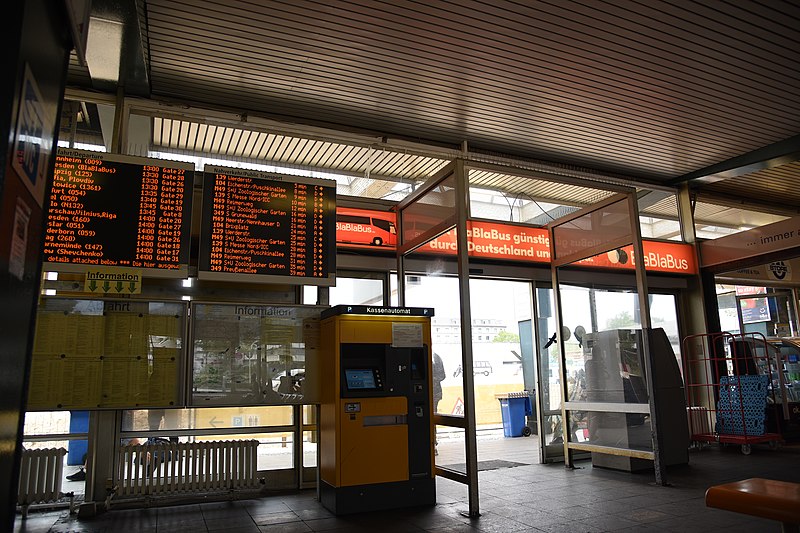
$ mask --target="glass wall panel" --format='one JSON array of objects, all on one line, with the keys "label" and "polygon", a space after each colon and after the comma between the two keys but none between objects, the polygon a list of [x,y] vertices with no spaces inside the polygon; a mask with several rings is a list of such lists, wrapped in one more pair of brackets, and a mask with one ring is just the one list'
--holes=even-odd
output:
[{"label": "glass wall panel", "polygon": [[734,286],[726,285],[716,285],[718,310],[721,330],[727,332],[735,334],[740,333],[740,328],[738,308],[738,304]]},{"label": "glass wall panel", "polygon": [[759,333],[767,337],[795,337],[798,330],[793,296],[789,288],[759,286],[727,285],[717,284],[716,289],[721,329],[730,333],[739,333],[742,325],[745,333]]},{"label": "glass wall panel", "polygon": [[[562,284],[560,293],[562,310],[562,322],[565,352],[564,357],[567,377],[568,401],[585,401],[584,370],[584,337],[595,328],[596,318],[596,308],[593,299],[594,293],[589,288],[566,285]],[[556,401],[560,407],[560,393],[555,398],[551,397],[551,406]],[[558,372],[558,364],[552,365],[554,372]],[[557,338],[551,337],[553,341],[553,346],[557,346]],[[555,324],[553,324],[553,334],[555,334]],[[560,375],[555,377],[560,383]],[[557,354],[558,348],[555,348]]]},{"label": "glass wall panel", "polygon": [[302,407],[302,414],[303,418],[302,423],[305,425],[313,425],[317,423],[317,405],[306,405]]},{"label": "glass wall panel", "polygon": [[70,432],[70,425],[71,413],[67,411],[56,411],[54,412],[29,412],[25,413],[24,426],[24,435],[30,435],[66,434]]},{"label": "glass wall panel", "polygon": [[518,175],[477,168],[468,168],[470,217],[495,220],[503,222],[519,222],[539,226],[543,226],[576,210],[580,207],[593,204],[613,194],[612,192],[559,181],[556,185],[552,180],[540,179],[530,175]]},{"label": "glass wall panel", "polygon": [[[382,279],[366,278],[344,277],[337,275],[335,286],[329,288],[329,304],[333,306],[341,304],[368,305],[383,305],[384,284]],[[313,305],[317,303],[318,288],[314,286],[304,286],[303,291],[303,303],[307,305]]]},{"label": "glass wall panel", "polygon": [[677,197],[674,193],[657,191],[640,191],[638,197],[639,219],[641,236],[646,239],[677,240],[682,240],[677,203]]},{"label": "glass wall panel", "polygon": [[[582,287],[562,284],[561,289],[566,356],[568,401],[621,401],[625,403],[647,403],[647,396],[643,381],[642,362],[636,330],[641,327],[638,310],[638,299],[635,292]],[[541,309],[550,289],[538,289],[540,323],[544,326],[539,338],[545,339],[541,356],[540,367],[543,373],[540,392],[545,411],[543,420],[545,445],[562,442],[562,432],[558,367],[558,344],[555,340],[555,317],[547,317],[548,309]],[[652,324],[656,328],[663,328],[674,351],[676,362],[680,368],[679,338],[675,296],[663,294],[650,295]],[[572,442],[588,442],[591,434],[586,412],[571,412]],[[603,355],[601,344],[610,342],[604,336],[622,348],[622,360],[607,361],[593,352]],[[624,393],[617,387],[598,387],[599,376],[611,376],[621,374]],[[554,447],[546,457],[560,455],[560,451]],[[601,413],[588,413],[589,418],[606,416]],[[636,383],[636,387],[625,386],[625,382]],[[600,372],[603,363],[611,366]],[[595,381],[587,384],[587,375]],[[630,415],[638,421],[641,417]],[[613,421],[613,417],[602,422]]]},{"label": "glass wall panel", "polygon": [[[458,279],[453,277],[409,275],[406,278],[406,305],[412,307],[433,307],[435,314],[432,320],[432,351],[441,358],[445,378],[441,381],[442,397],[434,407],[437,413],[463,416],[463,393],[461,360],[460,317]],[[392,291],[392,305],[398,305],[396,291]],[[392,279],[396,284],[396,276]]]},{"label": "glass wall panel", "polygon": [[[529,361],[531,373],[527,386],[520,340],[519,322],[531,321],[532,303],[530,283],[499,280],[471,279],[470,284],[472,319],[472,338],[475,409],[479,454],[489,459],[502,459],[502,453],[495,445],[506,438],[505,433],[513,430],[514,436],[521,436],[525,425],[534,431],[535,411],[518,413],[515,402],[513,419],[504,421],[501,400],[508,401],[510,395],[514,397],[534,393],[533,361]],[[410,306],[434,307],[435,313],[432,322],[433,350],[441,361],[444,378],[441,382],[442,396],[436,407],[436,413],[463,417],[463,377],[458,279],[454,277],[408,275],[406,286],[406,303]],[[530,462],[536,462],[536,439],[529,439],[525,444]]]},{"label": "glass wall panel", "polygon": [[648,414],[573,411],[570,415],[573,420],[571,442],[583,442],[594,445],[649,452],[653,452],[651,429]]},{"label": "glass wall panel", "polygon": [[449,426],[436,426],[436,450],[435,465],[443,467],[463,473],[466,473],[465,431],[462,429]]},{"label": "glass wall panel", "polygon": [[[560,347],[557,341],[557,325],[553,303],[553,291],[548,288],[536,288],[537,308],[537,321],[539,345],[532,347],[532,351],[538,354],[538,403],[537,408],[541,409],[541,428],[538,428],[539,442],[540,446],[544,446],[542,457],[543,461],[563,460],[563,440],[562,427],[560,377]],[[532,343],[535,338],[531,332]],[[573,337],[571,334],[567,341]]]},{"label": "glass wall panel", "polygon": [[[113,135],[110,129],[114,123],[115,105],[111,104],[76,100],[64,100],[59,127],[58,146],[63,147],[102,152],[107,152]],[[138,155],[145,155],[146,152],[139,152]],[[103,131],[104,126],[108,126],[107,130]]]},{"label": "glass wall panel", "polygon": [[657,294],[649,293],[650,307],[650,318],[652,327],[664,329],[679,366],[682,372],[682,362],[681,341],[677,311],[677,299],[675,295],[671,294]]},{"label": "glass wall panel", "polygon": [[317,457],[318,439],[316,431],[305,431],[303,434],[303,467],[308,468],[317,466]]},{"label": "glass wall panel", "polygon": [[319,321],[320,307],[194,304],[193,309],[193,346],[192,401],[193,405],[213,405],[311,403],[318,401],[319,377],[316,373],[316,360],[319,341]]},{"label": "glass wall panel", "polygon": [[[269,432],[267,428],[291,426],[293,422],[293,408],[289,406],[258,406],[252,407],[212,408],[200,409],[167,409],[133,410],[123,411],[121,426],[122,436],[120,444],[144,444],[148,438],[159,437],[157,431],[162,432],[162,438],[168,438],[173,442],[195,442],[258,439],[258,470],[293,469],[293,432],[289,430]],[[213,430],[229,430],[234,429],[236,433],[213,434]]]},{"label": "glass wall panel", "polygon": [[252,407],[229,407],[194,409],[165,409],[131,410],[123,412],[121,431],[135,433],[139,432],[184,430],[189,434],[194,434],[197,430],[243,428],[259,428],[277,426],[289,426],[293,424],[293,410],[291,406],[256,406]]},{"label": "glass wall panel", "polygon": [[627,201],[618,201],[559,225],[554,229],[555,247],[555,259],[562,259],[585,250],[631,236],[633,228],[629,207]]},{"label": "glass wall panel", "polygon": [[[469,193],[471,217],[506,222],[519,222],[537,226],[543,226],[580,208],[600,201],[615,193],[572,184],[560,183],[555,188],[552,181],[471,168],[468,173],[470,186]],[[638,199],[641,233],[644,238],[671,240],[682,240],[675,194],[668,192],[640,190]]]},{"label": "glass wall panel", "polygon": [[[568,402],[617,404],[619,410],[631,410],[627,405],[636,404],[648,409],[648,396],[645,372],[638,297],[636,290],[609,290],[574,286],[562,283],[560,287],[560,300],[565,342],[566,393]],[[649,414],[617,412],[613,409],[586,411],[574,408],[568,411],[570,442],[585,443],[634,450],[652,451]],[[562,276],[571,269],[562,267],[558,270]]]},{"label": "glass wall panel", "polygon": [[[532,301],[530,283],[500,280],[470,279],[470,289],[472,321],[473,371],[475,388],[476,422],[478,430],[486,434],[494,430],[494,437],[502,439],[508,429],[516,437],[529,422],[524,400],[516,398],[534,393],[535,383],[534,375],[526,384],[520,340],[519,323],[531,320]],[[506,408],[507,420],[504,421],[501,401],[507,402],[510,394],[513,398]],[[483,442],[479,440],[479,451]]]},{"label": "glass wall panel", "polygon": [[443,180],[438,185],[401,211],[403,227],[402,242],[409,242],[445,221],[454,217],[455,213],[455,176],[451,175]]},{"label": "glass wall panel", "polygon": [[248,435],[247,438],[254,438],[259,441],[258,452],[258,471],[269,470],[294,469],[293,433],[284,433],[282,434],[274,434]]},{"label": "glass wall panel", "polygon": [[[318,432],[314,430],[303,432],[303,467],[313,467],[317,466]],[[317,411],[318,407],[315,405],[307,405],[302,407],[302,424],[305,426],[317,424]]]}]

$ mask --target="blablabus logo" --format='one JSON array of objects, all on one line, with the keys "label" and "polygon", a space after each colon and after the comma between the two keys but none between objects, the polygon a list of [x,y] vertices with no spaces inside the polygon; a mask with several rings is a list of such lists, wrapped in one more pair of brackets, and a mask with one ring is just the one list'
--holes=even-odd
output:
[{"label": "blablabus logo", "polygon": [[775,279],[782,281],[791,280],[791,270],[789,264],[783,261],[776,261],[768,265],[769,272],[773,275]]}]

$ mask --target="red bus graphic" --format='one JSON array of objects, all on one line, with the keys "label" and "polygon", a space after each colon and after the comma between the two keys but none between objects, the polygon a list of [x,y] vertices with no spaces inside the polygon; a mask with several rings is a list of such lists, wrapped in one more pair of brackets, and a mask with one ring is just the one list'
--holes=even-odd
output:
[{"label": "red bus graphic", "polygon": [[397,236],[394,214],[379,211],[351,210],[337,207],[336,224],[336,239],[337,243],[361,244],[379,246],[396,246]]}]

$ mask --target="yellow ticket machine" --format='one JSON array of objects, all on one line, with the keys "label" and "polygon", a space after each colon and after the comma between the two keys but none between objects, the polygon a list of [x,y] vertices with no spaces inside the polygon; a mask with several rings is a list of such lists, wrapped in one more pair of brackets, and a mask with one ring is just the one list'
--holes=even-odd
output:
[{"label": "yellow ticket machine", "polygon": [[320,494],[323,505],[336,514],[342,514],[411,506],[436,504],[433,445],[430,319],[434,311],[429,308],[398,308],[375,306],[336,306],[322,312],[321,341],[322,379],[320,421]]}]

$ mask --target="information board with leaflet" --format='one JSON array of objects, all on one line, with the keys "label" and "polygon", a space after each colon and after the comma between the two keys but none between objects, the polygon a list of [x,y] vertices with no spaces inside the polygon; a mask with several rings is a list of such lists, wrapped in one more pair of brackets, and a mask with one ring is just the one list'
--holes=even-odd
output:
[{"label": "information board with leaflet", "polygon": [[186,277],[188,273],[190,233],[190,203],[195,169],[192,164],[69,149],[58,149],[52,185],[49,191],[49,209],[46,220],[44,251],[45,269],[70,272],[83,272],[96,267],[130,267],[152,277]]},{"label": "information board with leaflet", "polygon": [[203,187],[203,214],[198,265],[198,278],[215,280],[266,283],[299,284],[329,286],[335,284],[335,209],[336,183],[332,180],[284,175],[214,166],[205,166]]}]

